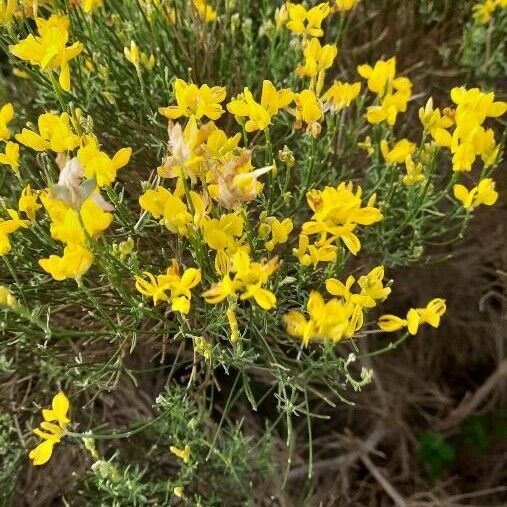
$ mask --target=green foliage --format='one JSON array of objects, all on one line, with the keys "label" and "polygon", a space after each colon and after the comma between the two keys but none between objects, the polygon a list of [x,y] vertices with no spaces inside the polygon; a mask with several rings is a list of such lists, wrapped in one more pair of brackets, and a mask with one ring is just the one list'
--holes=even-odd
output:
[{"label": "green foliage", "polygon": [[9,505],[15,494],[16,488],[16,479],[21,465],[24,458],[24,451],[21,446],[17,441],[16,431],[16,427],[12,418],[9,414],[0,412],[0,502],[4,505]]},{"label": "green foliage", "polygon": [[[167,505],[175,496],[174,488],[182,488],[184,496],[194,505],[218,506],[231,502],[239,504],[251,498],[260,484],[268,479],[272,469],[271,437],[268,429],[262,436],[254,437],[246,433],[241,420],[235,423],[222,419],[217,425],[213,420],[213,406],[206,407],[198,400],[191,397],[186,389],[173,383],[156,400],[157,415],[151,422],[142,426],[143,432],[134,441],[140,438],[144,448],[149,449],[145,455],[137,455],[133,448],[127,447],[127,453],[121,457],[117,451],[109,459],[97,458],[82,482],[80,495],[93,501],[101,501],[104,505],[121,506]],[[187,444],[191,448],[188,464],[170,453],[169,448],[173,446],[183,449]],[[96,443],[100,443],[107,435],[92,435]],[[133,460],[127,458],[128,454],[132,454]]]},{"label": "green foliage", "polygon": [[445,438],[438,434],[429,432],[422,432],[419,438],[419,459],[427,468],[430,478],[435,479],[439,477],[443,472],[445,470],[450,468],[454,463],[456,457],[456,453],[455,449]]},{"label": "green foliage", "polygon": [[506,50],[507,30],[507,13],[505,9],[497,9],[493,15],[492,21],[485,25],[471,22],[466,25],[463,34],[463,43],[461,59],[461,63],[467,70],[473,79],[483,82],[490,86],[498,79],[504,77],[507,72],[507,61],[505,57]]}]

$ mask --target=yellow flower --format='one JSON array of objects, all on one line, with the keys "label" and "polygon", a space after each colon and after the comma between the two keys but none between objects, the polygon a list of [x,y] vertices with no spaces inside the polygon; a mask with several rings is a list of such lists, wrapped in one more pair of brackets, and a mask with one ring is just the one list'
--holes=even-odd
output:
[{"label": "yellow flower", "polygon": [[84,201],[80,208],[79,213],[81,217],[81,221],[84,226],[87,233],[91,238],[96,238],[109,227],[113,219],[112,213],[104,211],[101,207],[95,200],[93,195]]},{"label": "yellow flower", "polygon": [[[407,110],[407,105],[411,95],[411,82],[407,79],[403,83],[404,88],[398,89],[395,93],[384,96],[381,100],[381,105],[368,106],[366,116],[368,123],[377,124],[383,121],[387,122],[390,127],[394,126],[396,122],[398,114]],[[407,78],[398,78],[402,80]]]},{"label": "yellow flower", "polygon": [[391,92],[396,72],[396,58],[394,56],[388,60],[378,60],[372,68],[369,64],[358,65],[357,70],[361,77],[368,80],[367,81],[368,88],[374,93],[381,97]]},{"label": "yellow flower", "polygon": [[435,298],[430,301],[425,308],[410,309],[407,315],[407,326],[410,334],[415,335],[417,332],[420,325],[426,323],[431,325],[432,327],[437,328],[440,324],[441,317],[446,311],[445,299]]},{"label": "yellow flower", "polygon": [[188,463],[190,459],[191,451],[190,445],[186,444],[183,450],[179,448],[174,446],[170,446],[170,451],[179,458],[182,459],[185,464],[189,464]]},{"label": "yellow flower", "polygon": [[15,13],[17,5],[17,0],[0,0],[0,26],[5,25],[11,22]]},{"label": "yellow flower", "polygon": [[363,326],[364,319],[363,310],[376,307],[377,303],[385,300],[391,292],[390,287],[384,287],[383,283],[384,275],[384,266],[377,266],[366,275],[361,276],[357,281],[357,283],[361,289],[359,293],[353,293],[351,289],[356,281],[352,275],[348,277],[345,284],[334,278],[328,278],[326,281],[326,290],[332,295],[341,298],[347,309],[350,314],[350,320],[349,325],[346,329],[346,334],[352,334]]},{"label": "yellow flower", "polygon": [[20,228],[27,228],[29,223],[27,220],[23,220],[19,218],[18,212],[12,209],[6,209],[10,219],[4,220],[0,220],[0,256],[3,256],[11,251],[11,246],[9,238],[9,235],[15,232]]},{"label": "yellow flower", "polygon": [[247,132],[252,132],[258,130],[265,130],[270,124],[272,117],[277,114],[279,110],[287,107],[294,100],[294,93],[289,89],[276,90],[273,84],[268,80],[264,80],[263,83],[260,104],[255,101],[250,90],[245,87],[243,94],[237,97],[227,104],[228,111],[237,117],[247,117],[248,119],[245,124],[245,128]]},{"label": "yellow flower", "polygon": [[201,273],[199,269],[193,268],[187,268],[181,276],[178,262],[173,258],[171,266],[167,268],[166,273],[157,277],[159,284],[171,293],[170,300],[172,304],[172,310],[185,314],[189,312],[190,308],[191,294],[191,289],[197,286],[201,280]]},{"label": "yellow flower", "polygon": [[436,329],[440,324],[440,320],[446,310],[446,304],[444,299],[436,298],[430,301],[425,308],[413,308],[408,311],[405,319],[389,314],[381,316],[378,321],[378,325],[381,330],[387,332],[394,332],[407,327],[410,334],[415,336],[420,325],[428,323]]},{"label": "yellow flower", "polygon": [[87,178],[95,177],[98,186],[103,187],[112,184],[116,179],[118,170],[122,168],[128,164],[133,150],[129,147],[118,150],[112,158],[99,149],[98,143],[96,138],[92,136],[85,136],[83,143],[77,153],[77,158],[83,169],[84,175]]},{"label": "yellow flower", "polygon": [[288,11],[289,20],[286,24],[287,28],[298,35],[317,37],[322,37],[324,33],[321,27],[322,22],[330,14],[330,7],[328,3],[323,3],[311,8],[307,11],[302,4],[295,4],[291,2],[287,2],[286,4]]},{"label": "yellow flower", "polygon": [[203,337],[198,337],[194,339],[194,349],[195,353],[202,355],[206,360],[210,361],[212,354],[212,347],[210,343]]},{"label": "yellow flower", "polygon": [[326,302],[320,293],[316,291],[312,291],[307,303],[307,311],[309,315],[309,320],[305,318],[304,314],[298,311],[291,311],[285,314],[283,318],[288,334],[297,338],[301,338],[304,346],[308,345],[310,341],[327,340],[338,342],[347,337],[351,337],[358,328],[355,313],[355,306],[335,298]]},{"label": "yellow flower", "polygon": [[306,89],[296,95],[295,94],[296,111],[295,115],[296,117],[295,128],[302,128],[304,122],[307,124],[307,133],[316,138],[320,133],[320,127],[319,120],[321,120],[323,116],[323,109],[321,104],[315,93],[312,90]]},{"label": "yellow flower", "polygon": [[38,33],[39,34],[35,36],[31,34],[17,44],[9,46],[9,51],[14,55],[23,60],[29,61],[31,64],[39,66],[43,71],[60,68],[59,81],[60,85],[64,91],[70,91],[70,74],[69,61],[79,55],[83,49],[83,45],[79,42],[75,42],[71,45],[67,46],[69,38],[69,19],[66,15],[54,14],[48,19],[36,18],[36,22]]},{"label": "yellow flower", "polygon": [[446,129],[450,128],[453,124],[453,120],[449,117],[441,114],[439,108],[433,109],[433,99],[429,98],[424,108],[419,108],[419,118],[426,131],[428,131],[438,146],[445,147],[450,147],[452,139],[451,134]]},{"label": "yellow flower", "polygon": [[211,23],[217,19],[217,13],[213,7],[204,0],[192,0],[193,5],[199,15],[204,22]]},{"label": "yellow flower", "polygon": [[15,174],[19,175],[19,144],[9,141],[7,141],[5,145],[5,152],[0,154],[0,164],[9,165]]},{"label": "yellow flower", "polygon": [[476,154],[472,143],[466,142],[459,144],[457,140],[452,148],[453,154],[452,162],[453,166],[453,171],[470,171],[475,160]]},{"label": "yellow flower", "polygon": [[351,103],[359,94],[361,90],[361,85],[359,82],[353,83],[343,83],[340,81],[334,81],[333,85],[322,95],[321,99],[323,103],[328,103],[332,111],[340,111],[346,107],[349,107]]},{"label": "yellow flower", "polygon": [[[270,253],[274,249],[276,245],[286,243],[289,235],[293,228],[293,221],[289,218],[285,218],[282,222],[275,217],[266,217],[267,212],[262,212],[260,219],[261,223],[259,227],[259,235],[265,242],[265,247]],[[266,241],[269,236],[272,238]]]},{"label": "yellow flower", "polygon": [[476,124],[481,125],[487,117],[498,117],[503,115],[507,110],[507,102],[499,101],[495,101],[495,96],[494,92],[486,93],[482,92],[479,88],[473,88],[468,90],[464,87],[456,87],[451,90],[451,99],[457,105],[455,115],[455,121],[457,125],[465,121],[472,122]]},{"label": "yellow flower", "polygon": [[147,296],[152,298],[155,305],[160,301],[168,301],[169,297],[166,293],[167,288],[159,282],[157,278],[150,272],[144,272],[143,274],[148,280],[142,277],[136,275],[135,278],[136,283],[135,284],[137,291],[143,295]]},{"label": "yellow flower", "polygon": [[215,86],[210,88],[206,83],[199,88],[194,84],[187,84],[183,79],[176,79],[174,83],[174,90],[177,106],[170,106],[159,108],[159,113],[170,119],[177,119],[183,116],[189,117],[194,116],[197,120],[206,117],[212,120],[218,120],[222,115],[224,111],[221,104],[226,98],[226,88]]},{"label": "yellow flower", "polygon": [[365,308],[372,308],[377,305],[377,301],[383,301],[388,297],[391,292],[391,287],[383,287],[384,271],[384,266],[377,266],[371,270],[368,274],[360,277],[357,282],[361,289],[359,296],[360,297],[355,299]]},{"label": "yellow flower", "polygon": [[103,0],[78,0],[84,12],[88,14],[90,13],[99,7],[103,5]]},{"label": "yellow flower", "polygon": [[495,182],[490,178],[486,178],[481,180],[478,185],[469,191],[464,185],[458,184],[454,185],[453,189],[455,198],[459,200],[467,210],[475,208],[482,204],[490,206],[494,204],[498,198],[498,193],[495,189]]},{"label": "yellow flower", "polygon": [[6,103],[1,107],[0,112],[0,139],[6,141],[10,138],[11,134],[8,125],[14,116],[14,109],[12,103]]},{"label": "yellow flower", "polygon": [[8,307],[12,307],[16,306],[17,302],[14,296],[13,296],[8,288],[2,285],[0,285],[0,306]]},{"label": "yellow flower", "polygon": [[184,490],[183,487],[179,486],[175,486],[173,489],[173,492],[175,496],[179,498],[183,498],[184,494]]},{"label": "yellow flower", "polygon": [[318,38],[313,38],[305,44],[304,49],[305,65],[297,67],[296,72],[299,77],[317,77],[319,73],[323,72],[332,66],[333,62],[337,55],[338,51],[337,46],[333,44],[328,44],[321,46],[320,42]]},{"label": "yellow flower", "polygon": [[[190,309],[191,293],[191,289],[200,283],[201,279],[201,275],[200,270],[193,268],[186,269],[180,276],[180,269],[177,262],[174,258],[171,265],[167,268],[166,273],[159,275],[156,277],[148,271],[143,274],[149,279],[147,280],[139,276],[135,276],[136,284],[136,289],[142,294],[151,297],[155,305],[160,301],[170,301],[172,310],[187,315]],[[170,291],[170,295],[166,294]]]},{"label": "yellow flower", "polygon": [[269,278],[277,269],[277,258],[265,264],[251,261],[249,254],[243,250],[238,250],[234,255],[230,264],[231,270],[234,274],[233,280],[227,273],[220,282],[215,284],[202,295],[209,304],[217,304],[238,292],[242,292],[240,299],[245,300],[253,298],[258,305],[265,310],[270,310],[276,306],[276,296],[270,291],[262,287],[268,282]]},{"label": "yellow flower", "polygon": [[482,126],[487,117],[498,117],[504,114],[507,109],[507,102],[495,101],[495,93],[485,93],[476,87],[468,90],[464,87],[451,89],[451,98],[457,106],[453,114],[456,127],[452,135],[450,146],[452,154],[453,171],[470,171],[477,155],[480,155],[486,166],[494,164],[497,158],[499,149],[496,143],[492,129],[485,130]]},{"label": "yellow flower", "polygon": [[39,134],[28,129],[23,128],[21,133],[14,136],[18,142],[36,151],[40,151],[51,150],[57,153],[61,153],[72,150],[78,147],[81,140],[79,136],[75,134],[71,125],[70,118],[66,112],[59,115],[52,113],[42,113],[38,119],[38,124]]},{"label": "yellow flower", "polygon": [[[177,188],[173,193],[161,186],[158,186],[154,189],[148,189],[144,194],[139,197],[139,201],[141,208],[153,215],[163,225],[170,231],[185,237],[191,229],[192,225],[197,221],[198,215],[194,216],[190,213],[188,206],[183,200],[181,191]],[[204,203],[199,195],[191,190],[190,195],[196,211],[200,211],[201,217],[204,213]]]},{"label": "yellow flower", "polygon": [[208,246],[217,251],[234,249],[238,244],[242,244],[242,240],[244,221],[241,215],[237,213],[222,214],[219,219],[209,218],[204,219],[201,225],[203,233],[203,237]]},{"label": "yellow flower", "polygon": [[226,314],[228,321],[231,333],[230,338],[231,343],[235,343],[239,340],[240,336],[239,331],[237,319],[233,308],[229,307],[226,312]]},{"label": "yellow flower", "polygon": [[498,3],[494,0],[484,0],[481,2],[477,3],[472,7],[474,20],[480,24],[488,24],[491,19],[492,15],[496,9]]},{"label": "yellow flower", "polygon": [[41,200],[51,219],[51,226],[50,231],[53,238],[67,245],[78,244],[84,244],[86,241],[86,235],[95,238],[108,228],[111,223],[113,218],[112,214],[104,211],[92,197],[86,199],[77,210],[62,202],[49,196],[43,195]]},{"label": "yellow flower", "polygon": [[130,63],[136,67],[138,67],[140,63],[140,52],[138,47],[136,43],[132,40],[130,43],[130,48],[125,47],[124,49],[124,53],[125,57]]},{"label": "yellow flower", "polygon": [[299,239],[298,248],[294,248],[293,252],[303,266],[313,265],[315,269],[319,262],[332,262],[336,261],[337,255],[337,249],[334,237],[327,238],[326,235],[322,235],[314,244],[310,244],[310,240],[308,236],[304,234],[300,234]]},{"label": "yellow flower", "polygon": [[422,171],[423,171],[423,167],[421,163],[414,163],[413,159],[412,159],[411,155],[408,155],[405,160],[406,172],[408,173],[403,177],[403,182],[405,185],[410,186],[421,182],[425,180],[425,176]]},{"label": "yellow flower", "polygon": [[79,281],[92,265],[94,258],[93,253],[83,246],[74,242],[64,248],[63,256],[51,255],[49,258],[39,259],[39,265],[56,280],[60,281],[71,278]]},{"label": "yellow flower", "polygon": [[336,0],[336,4],[338,11],[342,12],[346,12],[351,10],[360,0]]},{"label": "yellow flower", "polygon": [[51,409],[43,409],[42,414],[44,421],[40,423],[40,428],[35,428],[34,433],[44,440],[29,453],[29,457],[32,461],[34,465],[42,465],[48,462],[52,454],[54,445],[60,441],[65,432],[70,420],[68,417],[69,401],[62,391],[53,397]]},{"label": "yellow flower", "polygon": [[357,68],[358,72],[363,78],[367,79],[368,88],[380,98],[380,105],[376,105],[368,107],[366,116],[369,123],[376,124],[386,120],[391,127],[395,124],[398,113],[406,111],[408,102],[411,95],[412,83],[407,77],[396,77],[396,58],[394,57],[386,61],[382,60],[377,61],[373,67],[367,64],[361,65]]},{"label": "yellow flower", "polygon": [[38,202],[38,193],[32,191],[30,185],[27,185],[23,190],[20,197],[18,204],[18,208],[20,212],[24,212],[29,219],[33,222],[35,220],[35,216],[38,209],[42,207]]},{"label": "yellow flower", "polygon": [[233,283],[229,275],[230,274],[225,274],[220,282],[213,284],[212,287],[203,293],[203,296],[206,302],[210,304],[217,304],[223,301],[229,297],[235,294],[236,289],[238,284]]},{"label": "yellow flower", "polygon": [[231,213],[229,214],[222,214],[219,219],[204,218],[201,224],[201,228],[204,240],[208,246],[217,252],[215,259],[215,269],[218,274],[225,275],[231,270],[231,256],[238,250],[244,247],[244,240],[245,238],[243,233],[244,223],[242,216],[238,213]]},{"label": "yellow flower", "polygon": [[394,315],[389,314],[385,314],[380,317],[378,321],[378,325],[381,330],[387,332],[394,332],[402,329],[407,326],[407,319],[402,319]]},{"label": "yellow flower", "polygon": [[387,141],[388,140],[382,139],[380,143],[381,151],[385,161],[388,163],[402,163],[411,155],[415,152],[416,147],[415,143],[410,142],[408,139],[403,139],[399,141],[398,140],[391,150]]},{"label": "yellow flower", "polygon": [[358,225],[370,225],[382,220],[383,216],[379,209],[373,207],[375,196],[371,197],[366,207],[361,207],[362,188],[358,187],[354,194],[352,182],[348,184],[342,183],[337,188],[327,187],[322,190],[312,190],[307,193],[307,202],[314,213],[310,221],[303,224],[302,231],[303,235],[309,235],[318,234],[323,235],[325,239],[341,239],[352,254],[356,255],[361,246],[359,239],[353,232]]}]

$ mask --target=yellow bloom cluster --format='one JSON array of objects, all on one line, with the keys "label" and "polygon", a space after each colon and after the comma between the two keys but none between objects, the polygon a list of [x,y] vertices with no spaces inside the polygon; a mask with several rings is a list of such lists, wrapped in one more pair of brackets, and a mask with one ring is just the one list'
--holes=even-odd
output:
[{"label": "yellow bloom cluster", "polygon": [[480,24],[488,24],[497,8],[507,8],[507,0],[483,0],[473,5],[472,7],[474,20]]},{"label": "yellow bloom cluster", "polygon": [[440,324],[440,320],[446,310],[446,303],[444,299],[436,298],[430,301],[425,308],[412,308],[408,311],[405,319],[390,314],[382,315],[378,321],[378,325],[381,330],[387,332],[392,332],[397,331],[406,327],[411,335],[415,335],[422,324],[429,324],[436,329]]},{"label": "yellow bloom cluster", "polygon": [[[22,78],[28,97],[18,95],[15,85],[5,87],[10,101],[0,107],[0,179],[6,190],[0,200],[0,257],[6,268],[6,285],[0,285],[0,312],[15,319],[1,323],[7,332],[22,329],[20,321],[40,336],[75,336],[74,326],[53,328],[54,309],[79,303],[79,321],[90,325],[91,342],[113,343],[120,334],[135,336],[147,326],[178,341],[178,356],[191,368],[186,391],[215,383],[214,369],[231,367],[241,372],[237,382],[254,406],[257,394],[248,387],[250,371],[269,374],[283,406],[300,407],[298,397],[313,382],[331,383],[341,342],[380,333],[402,331],[398,344],[425,325],[439,327],[447,302],[438,297],[402,316],[381,313],[380,308],[392,291],[385,269],[421,260],[434,239],[460,237],[475,207],[493,204],[500,198],[492,174],[501,157],[502,141],[490,120],[506,113],[507,105],[487,89],[455,87],[442,108],[420,93],[400,69],[396,57],[374,60],[342,73],[348,15],[364,16],[369,5],[352,0],[262,2],[214,1],[125,0],[121,2],[98,0],[0,0],[1,39],[12,67],[5,77]],[[208,447],[200,429],[201,411],[192,416],[191,405],[166,404],[189,418],[190,432],[184,440],[175,424],[165,448],[178,459],[184,473],[171,483],[175,497],[196,500],[189,477]],[[92,438],[105,436],[70,432],[69,400],[60,390],[34,432],[42,441],[28,454],[34,465],[46,464],[62,437],[81,438],[93,459],[100,459]],[[482,0],[473,7],[474,21],[466,27],[478,34],[494,33],[493,15],[507,0]],[[56,281],[75,280],[78,286],[62,284],[51,302],[42,297],[43,279],[53,286]],[[417,104],[419,122],[399,125],[411,102]],[[135,147],[137,170],[122,177],[133,151],[122,138]],[[154,426],[149,421],[123,433],[108,433],[117,438]],[[100,460],[114,482],[122,476],[112,464]],[[283,393],[291,378],[298,380],[293,400]],[[94,368],[101,383],[111,368]],[[79,370],[81,386],[90,383],[84,368]],[[493,51],[482,71],[497,61]],[[338,373],[350,378],[346,361]],[[31,297],[41,312],[27,308]],[[31,277],[26,273],[35,266],[38,272]],[[90,285],[81,282],[88,272]],[[117,358],[125,341],[119,341]]]},{"label": "yellow bloom cluster", "polygon": [[410,80],[406,77],[396,77],[396,58],[393,57],[388,60],[378,60],[373,67],[367,64],[360,65],[357,69],[360,76],[367,80],[367,85],[369,90],[377,95],[378,104],[368,107],[366,115],[368,122],[376,124],[386,121],[390,127],[395,125],[398,114],[406,111],[408,102],[411,96],[412,84]]},{"label": "yellow bloom cluster", "polygon": [[297,35],[316,37],[322,37],[324,32],[321,26],[324,19],[330,14],[331,10],[329,4],[324,2],[319,4],[316,6],[306,10],[304,6],[300,4],[295,4],[291,2],[286,3],[288,14],[287,28]]},{"label": "yellow bloom cluster", "polygon": [[9,51],[17,57],[41,68],[41,70],[51,73],[53,69],[59,69],[59,82],[62,89],[66,91],[70,91],[70,70],[69,61],[79,55],[83,49],[83,44],[79,42],[75,42],[69,46],[67,45],[69,41],[69,19],[66,15],[54,14],[48,19],[36,18],[36,22],[38,35],[29,35],[24,39],[16,44],[9,47]]},{"label": "yellow bloom cluster", "polygon": [[486,167],[491,165],[497,160],[498,150],[493,130],[484,128],[483,124],[487,117],[499,117],[507,111],[507,102],[494,101],[495,93],[485,93],[476,87],[468,90],[464,87],[451,89],[451,99],[457,105],[454,114],[454,120],[455,128],[452,134],[451,147],[453,167],[453,171],[470,171],[477,156],[481,157]]},{"label": "yellow bloom cluster", "polygon": [[[116,179],[117,171],[128,163],[131,153],[131,148],[120,149],[111,159],[105,152],[100,150],[97,139],[91,134],[77,135],[71,118],[68,113],[57,114],[49,112],[40,115],[38,119],[38,132],[24,127],[15,137],[19,143],[37,152],[52,152],[56,154],[56,162],[60,170],[58,183],[49,188],[35,191],[28,185],[23,190],[19,199],[19,212],[25,213],[29,220],[21,220],[16,210],[7,209],[10,219],[0,222],[0,255],[4,255],[11,250],[9,235],[21,227],[26,228],[35,221],[37,211],[43,206],[51,222],[50,231],[52,238],[62,243],[64,248],[62,256],[54,255],[39,260],[40,266],[56,280],[71,278],[78,280],[87,272],[93,262],[94,256],[89,247],[89,241],[97,238],[113,221],[112,206],[104,200],[100,193],[100,188],[110,185]],[[10,152],[8,143],[5,154],[0,154],[0,163],[9,163],[19,176],[19,144],[10,143],[14,152]],[[7,125],[14,115],[12,104],[6,104],[0,112],[0,132],[4,139],[9,139],[11,134]]]},{"label": "yellow bloom cluster", "polygon": [[200,270],[193,268],[188,268],[181,275],[179,265],[176,259],[173,259],[171,264],[167,269],[165,273],[156,277],[148,271],[143,274],[147,277],[147,280],[139,276],[135,276],[136,284],[136,289],[142,294],[151,297],[155,305],[160,301],[167,301],[171,303],[171,309],[176,312],[186,314],[190,311],[191,293],[191,289],[198,285],[201,280],[201,275]]},{"label": "yellow bloom cluster", "polygon": [[312,291],[307,303],[308,319],[300,311],[291,311],[283,316],[289,335],[300,338],[306,347],[311,341],[328,340],[338,342],[345,338],[351,338],[364,326],[364,310],[374,308],[378,302],[385,301],[392,289],[383,286],[384,270],[383,266],[378,266],[366,275],[360,277],[357,282],[361,290],[357,293],[353,293],[351,289],[356,282],[354,276],[349,276],[345,284],[334,278],[326,279],[326,288],[329,294],[335,297],[326,302],[321,294],[316,291]]},{"label": "yellow bloom cluster", "polygon": [[453,186],[454,196],[460,201],[461,201],[465,209],[469,210],[477,207],[482,204],[490,206],[494,204],[498,198],[498,193],[495,189],[495,182],[490,178],[486,178],[481,180],[478,185],[469,190],[464,185],[458,184]]},{"label": "yellow bloom cluster", "polygon": [[253,298],[260,307],[265,310],[270,310],[276,306],[276,297],[274,293],[264,287],[268,283],[269,279],[278,267],[276,258],[275,258],[264,264],[252,261],[248,253],[243,250],[239,250],[233,256],[230,268],[230,272],[224,275],[221,281],[215,284],[208,290],[203,295],[206,301],[211,304],[217,304],[228,298],[234,297],[240,292],[240,300],[247,300]]},{"label": "yellow bloom cluster", "polygon": [[[341,183],[336,188],[326,187],[322,190],[310,190],[307,195],[307,202],[313,213],[311,220],[304,223],[299,240],[299,247],[293,251],[302,264],[316,266],[320,262],[332,262],[336,260],[337,254],[337,241],[339,238],[354,256],[359,252],[361,245],[360,240],[354,232],[358,225],[371,225],[381,220],[383,216],[379,209],[374,207],[375,203],[375,195],[371,196],[366,206],[362,208],[362,189],[358,186],[354,192],[352,181],[347,184]],[[318,239],[310,245],[309,236],[318,235]]]},{"label": "yellow bloom cluster", "polygon": [[68,417],[69,401],[64,393],[61,391],[53,397],[51,409],[43,409],[42,414],[44,421],[40,423],[40,428],[35,428],[34,433],[43,440],[37,447],[30,451],[29,456],[34,465],[43,465],[50,459],[53,451],[54,445],[60,442],[65,433],[67,427],[70,422]]}]

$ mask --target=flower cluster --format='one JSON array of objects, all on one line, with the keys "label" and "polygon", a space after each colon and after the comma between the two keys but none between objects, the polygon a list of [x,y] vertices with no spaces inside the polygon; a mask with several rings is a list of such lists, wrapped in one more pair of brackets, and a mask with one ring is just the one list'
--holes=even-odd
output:
[{"label": "flower cluster", "polygon": [[[293,251],[303,265],[316,265],[320,262],[332,262],[336,260],[337,254],[337,240],[341,240],[349,251],[355,256],[361,248],[360,240],[354,232],[358,225],[371,225],[383,219],[379,209],[375,207],[375,195],[373,194],[369,199],[366,206],[362,208],[362,189],[358,186],[354,192],[352,181],[347,184],[341,183],[336,188],[326,187],[322,190],[310,190],[307,195],[307,202],[313,213],[311,219],[303,224],[299,241],[299,247]],[[310,243],[309,236],[318,236],[314,243]]]},{"label": "flower cluster", "polygon": [[474,19],[477,23],[485,25],[489,23],[496,9],[501,8],[507,8],[507,0],[483,0],[473,5],[472,9]]},{"label": "flower cluster", "polygon": [[291,311],[283,316],[289,335],[302,339],[303,345],[307,346],[309,342],[329,339],[337,343],[345,338],[351,338],[359,332],[364,324],[364,311],[373,308],[380,302],[385,301],[392,289],[383,285],[384,273],[384,266],[378,266],[366,275],[360,277],[357,282],[361,291],[354,294],[351,290],[356,281],[352,275],[348,277],[345,284],[334,278],[326,279],[326,291],[333,296],[327,303],[318,291],[312,291],[307,303],[307,311],[309,315],[308,320],[302,312],[296,311]]},{"label": "flower cluster", "polygon": [[136,275],[136,289],[142,294],[151,297],[155,305],[160,301],[166,301],[170,302],[172,311],[179,312],[186,315],[190,310],[191,294],[191,289],[197,286],[201,280],[201,274],[199,270],[194,268],[188,268],[180,275],[180,268],[176,259],[173,259],[171,264],[167,269],[165,273],[155,277],[152,273],[148,272],[144,273],[148,280]]},{"label": "flower cluster", "polygon": [[16,44],[9,47],[9,51],[14,55],[22,60],[28,61],[30,64],[39,66],[42,70],[48,72],[50,77],[53,78],[52,73],[53,69],[59,69],[59,81],[61,88],[65,91],[70,91],[71,82],[69,61],[78,56],[83,50],[83,44],[79,42],[75,42],[71,45],[67,45],[69,41],[69,19],[66,15],[54,14],[48,19],[36,18],[36,22],[38,35],[30,35]]},{"label": "flower cluster", "polygon": [[446,303],[444,299],[436,298],[430,301],[425,308],[411,308],[407,313],[405,319],[390,314],[382,315],[378,321],[378,325],[381,330],[387,332],[394,332],[406,328],[411,335],[415,335],[422,324],[429,324],[436,329],[439,326],[441,317],[445,314],[446,308]]},{"label": "flower cluster", "polygon": [[[79,281],[88,270],[93,262],[94,256],[90,248],[90,242],[96,239],[109,227],[113,220],[113,207],[101,195],[100,188],[109,186],[117,178],[117,171],[128,163],[131,153],[131,148],[121,149],[111,158],[100,149],[96,137],[91,134],[78,134],[71,118],[67,113],[57,114],[50,112],[39,115],[37,131],[24,127],[21,132],[14,136],[17,142],[37,152],[51,152],[56,155],[54,160],[59,170],[58,181],[47,188],[35,191],[28,185],[23,189],[18,203],[19,211],[8,209],[10,220],[0,221],[0,251],[2,256],[11,250],[9,235],[21,227],[26,228],[35,221],[37,211],[43,207],[50,221],[50,234],[53,239],[64,244],[63,255],[54,255],[39,260],[40,266],[56,280],[75,279]],[[8,103],[4,108],[4,137],[11,137],[6,125],[13,116],[12,106]],[[18,167],[19,145],[12,143],[16,148],[16,168]],[[29,220],[19,219],[19,212],[24,212]]]},{"label": "flower cluster", "polygon": [[396,58],[393,57],[388,60],[378,60],[373,67],[367,64],[360,65],[357,70],[361,77],[367,80],[367,85],[369,90],[377,95],[377,104],[368,107],[366,117],[368,121],[373,124],[378,124],[385,121],[391,127],[395,125],[399,113],[406,112],[408,102],[411,96],[412,84],[410,80],[406,77],[396,77]]}]

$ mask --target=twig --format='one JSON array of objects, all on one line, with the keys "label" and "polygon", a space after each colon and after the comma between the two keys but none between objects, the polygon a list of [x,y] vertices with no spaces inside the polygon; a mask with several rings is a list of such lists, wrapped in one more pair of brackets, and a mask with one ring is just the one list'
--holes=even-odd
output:
[{"label": "twig", "polygon": [[387,480],[381,473],[377,467],[373,464],[367,455],[361,455],[360,457],[364,464],[368,469],[373,476],[391,498],[397,507],[405,507],[407,506],[406,502],[403,498],[393,486]]},{"label": "twig", "polygon": [[[313,463],[312,472],[312,477],[315,478],[315,476],[322,472],[342,466],[350,466],[364,455],[374,451],[379,442],[383,439],[387,432],[383,426],[378,425],[373,431],[366,441],[361,442],[358,449],[337,457],[317,461]],[[294,468],[289,472],[288,479],[293,480],[300,479],[308,475],[308,465],[305,464]]]},{"label": "twig", "polygon": [[471,414],[476,410],[476,409],[496,386],[500,382],[507,376],[507,359],[504,359],[498,366],[497,368],[475,392],[472,397],[465,401],[465,400],[444,420],[437,426],[441,430],[448,430],[458,425]]}]

